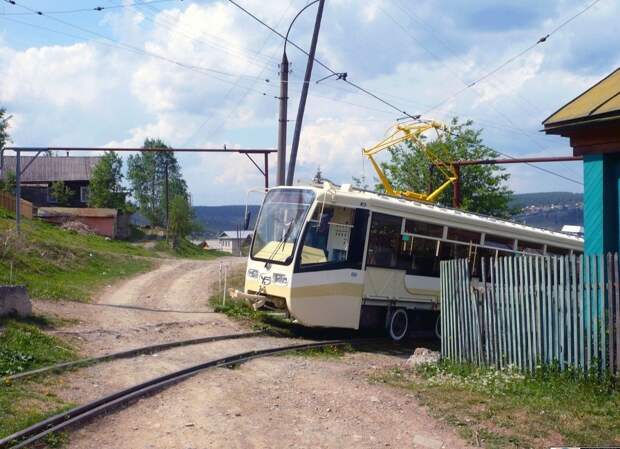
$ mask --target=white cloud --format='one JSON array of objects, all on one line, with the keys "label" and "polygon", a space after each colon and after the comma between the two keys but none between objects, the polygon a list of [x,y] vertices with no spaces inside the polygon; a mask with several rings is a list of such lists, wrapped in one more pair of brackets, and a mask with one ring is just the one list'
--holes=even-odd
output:
[{"label": "white cloud", "polygon": [[0,56],[0,75],[3,80],[0,92],[0,101],[7,103],[17,101],[41,101],[56,106],[64,106],[72,104],[83,106],[92,105],[106,82],[105,77],[101,81],[89,74],[105,69],[101,59],[101,55],[90,45],[82,43],[69,46],[55,46],[35,48],[30,48],[22,52],[10,51],[4,51]]},{"label": "white cloud", "polygon": [[[184,68],[169,62],[88,41],[54,45],[57,36],[49,33],[49,45],[19,45],[15,30],[0,32],[0,103],[14,115],[11,132],[17,144],[140,146],[146,137],[160,137],[172,145],[194,145],[274,147],[277,118],[277,65],[283,43],[226,1],[188,2],[157,6],[163,11],[156,14],[149,8],[110,10],[95,26],[96,31],[145,50],[183,63],[243,75],[239,78]],[[439,13],[437,0],[417,2],[374,0],[362,3],[349,0],[336,0],[327,3],[318,51],[321,59],[337,70],[347,71],[350,78],[411,114],[424,112],[464,87],[459,77],[469,82],[530,43],[558,23],[558,16],[583,7],[579,1],[559,0],[545,10],[545,16],[519,28],[478,30],[464,23],[470,13],[461,2],[443,3]],[[568,141],[544,137],[538,132],[545,117],[620,64],[620,51],[607,45],[620,7],[612,2],[602,2],[539,47],[508,66],[489,80],[447,101],[428,117],[446,120],[455,115],[476,120],[483,128],[487,144],[510,154],[569,154]],[[365,169],[367,177],[373,176],[369,163],[362,163],[360,147],[377,142],[400,113],[334,79],[311,85],[299,153],[298,178],[310,178],[318,166],[334,181],[347,182]],[[244,155],[181,156],[196,204],[241,202],[248,187],[262,185],[262,177]],[[293,16],[306,2],[246,0],[243,4],[283,32]],[[523,167],[511,167],[513,188],[518,191],[541,189],[574,189],[568,183]],[[294,70],[290,87],[289,120],[289,146],[306,57],[292,48],[288,51]],[[313,26],[312,9],[294,27],[294,41],[307,46]],[[381,11],[385,8],[410,31],[404,34]],[[30,29],[17,29],[17,37],[29,38]],[[537,2],[514,2],[525,8],[537,8]],[[315,79],[327,73],[315,66]],[[490,0],[478,5],[481,9],[496,4]],[[557,169],[574,176],[568,166]],[[584,57],[590,49],[596,60]],[[66,19],[79,24],[79,16]]]}]

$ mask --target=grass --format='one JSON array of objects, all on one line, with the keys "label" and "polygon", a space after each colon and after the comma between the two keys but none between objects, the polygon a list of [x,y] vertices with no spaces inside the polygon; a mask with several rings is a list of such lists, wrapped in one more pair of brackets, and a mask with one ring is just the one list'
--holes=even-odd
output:
[{"label": "grass", "polygon": [[617,446],[620,442],[620,390],[610,381],[601,382],[571,373],[562,373],[553,369],[541,369],[536,375],[522,375],[515,371],[480,368],[443,361],[436,365],[422,365],[413,371],[393,369],[373,377],[373,381],[381,382],[412,391],[420,402],[428,407],[432,414],[456,427],[461,435],[473,444],[482,444],[488,448],[522,448],[555,446]]},{"label": "grass", "polygon": [[321,347],[305,349],[291,352],[286,355],[299,355],[305,357],[315,358],[320,359],[326,359],[331,360],[340,358],[346,354],[354,351],[354,347],[349,344],[342,345],[329,345]]},{"label": "grass", "polygon": [[15,319],[0,319],[0,328],[2,332],[0,336],[0,376],[12,375],[20,372],[74,359],[76,355],[72,347],[58,338],[46,334],[37,326],[30,323],[37,322],[32,320],[25,322]]},{"label": "grass", "polygon": [[[222,313],[233,319],[237,320],[246,324],[257,330],[261,330],[275,336],[291,338],[303,338],[317,340],[327,340],[360,337],[356,331],[343,329],[312,327],[307,327],[288,318],[282,313],[273,313],[260,310],[256,311],[244,301],[234,300],[227,295],[227,301],[223,302],[223,284],[221,291],[217,284],[209,301],[215,312]],[[227,288],[243,289],[245,268],[232,271],[227,280]],[[328,355],[330,349],[324,348],[302,351],[305,355]]]},{"label": "grass", "polygon": [[37,220],[22,220],[22,234],[20,238],[15,234],[13,215],[0,208],[0,284],[21,284],[26,285],[31,296],[40,299],[59,299],[87,301],[98,288],[120,278],[147,271],[153,266],[153,257],[167,256],[200,259],[212,259],[223,255],[218,251],[204,251],[184,239],[177,250],[172,250],[167,247],[161,251],[126,242],[112,240],[96,235],[83,235]]},{"label": "grass", "polygon": [[[0,321],[0,377],[48,365],[75,359],[77,355],[73,347],[59,339],[46,334],[41,330],[55,322],[41,317],[36,317],[25,320],[20,320],[13,318],[5,318]],[[4,437],[71,406],[61,400],[50,391],[50,386],[56,382],[49,378],[39,379],[35,382],[20,382],[14,383],[6,382],[0,385],[0,437]]]},{"label": "grass", "polygon": [[202,260],[208,260],[229,255],[231,254],[216,250],[205,250],[193,244],[186,239],[182,239],[176,248],[172,248],[165,240],[160,240],[156,242],[154,249],[156,251],[171,256],[184,258]]},{"label": "grass", "polygon": [[25,284],[31,296],[44,299],[62,299],[83,301],[88,300],[97,288],[118,278],[149,270],[153,263],[143,256],[153,255],[146,250],[125,242],[110,240],[94,235],[83,235],[37,220],[22,220],[22,235],[18,237],[14,231],[14,222],[10,214],[0,209],[0,284]]}]

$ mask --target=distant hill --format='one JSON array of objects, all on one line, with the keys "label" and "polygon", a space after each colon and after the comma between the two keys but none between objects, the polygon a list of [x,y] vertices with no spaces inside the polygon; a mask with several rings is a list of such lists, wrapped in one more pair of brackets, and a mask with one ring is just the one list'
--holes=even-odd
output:
[{"label": "distant hill", "polygon": [[[522,212],[514,216],[513,220],[530,225],[559,231],[565,224],[583,225],[583,210],[582,206],[583,198],[582,193],[560,192],[542,192],[539,193],[515,194],[511,201],[511,206],[520,208]],[[237,224],[242,230],[245,205],[230,205],[228,206],[195,206],[194,208],[198,221],[204,226],[203,236],[207,238],[213,238],[223,231],[236,229]],[[250,228],[253,230],[260,207],[259,205],[252,205],[247,208],[251,215]]]},{"label": "distant hill", "polygon": [[520,208],[521,212],[513,217],[514,220],[529,225],[558,231],[565,225],[583,225],[583,194],[579,193],[563,192],[540,192],[542,193],[516,194],[512,197],[511,206]]},{"label": "distant hill", "polygon": [[554,204],[559,205],[572,205],[583,202],[583,193],[559,192],[541,192],[539,193],[514,194],[511,201],[511,206],[519,207],[534,206],[549,206]]},{"label": "distant hill", "polygon": [[[202,233],[203,237],[211,238],[215,237],[221,232],[227,230],[235,230],[238,225],[241,230],[243,228],[245,205],[230,205],[228,206],[195,206],[194,209],[197,219],[202,225],[204,229]],[[251,216],[250,225],[250,229],[253,229],[254,227],[260,206],[256,205],[247,206]]]}]

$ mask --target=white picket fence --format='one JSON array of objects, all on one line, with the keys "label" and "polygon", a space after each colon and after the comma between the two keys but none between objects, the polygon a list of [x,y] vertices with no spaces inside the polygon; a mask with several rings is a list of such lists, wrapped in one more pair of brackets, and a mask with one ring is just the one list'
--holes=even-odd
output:
[{"label": "white picket fence", "polygon": [[590,371],[620,373],[620,302],[618,253],[605,255],[552,257],[524,256],[494,258],[482,260],[481,280],[471,279],[467,259],[441,262],[441,350],[444,358],[481,365],[493,365],[499,368],[510,365],[532,372],[539,364],[557,364],[561,370],[572,368],[586,372]]}]

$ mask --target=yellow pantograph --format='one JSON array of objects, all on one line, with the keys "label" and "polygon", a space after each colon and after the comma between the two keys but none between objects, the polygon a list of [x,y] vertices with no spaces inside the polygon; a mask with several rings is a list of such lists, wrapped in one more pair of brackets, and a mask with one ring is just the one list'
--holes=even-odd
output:
[{"label": "yellow pantograph", "polygon": [[[391,128],[384,139],[372,147],[362,150],[364,155],[368,157],[374,168],[387,194],[402,197],[406,199],[428,202],[434,202],[438,200],[439,195],[458,179],[455,169],[451,164],[443,161],[427,148],[422,138],[422,134],[427,131],[433,129],[438,132],[447,130],[444,124],[434,121],[418,122],[400,123]],[[447,180],[431,193],[421,193],[409,191],[403,191],[395,190],[379,165],[374,158],[376,154],[384,150],[409,140],[419,152],[420,151],[425,155],[432,165],[436,167],[439,171]]]}]

